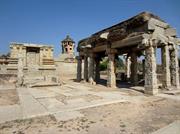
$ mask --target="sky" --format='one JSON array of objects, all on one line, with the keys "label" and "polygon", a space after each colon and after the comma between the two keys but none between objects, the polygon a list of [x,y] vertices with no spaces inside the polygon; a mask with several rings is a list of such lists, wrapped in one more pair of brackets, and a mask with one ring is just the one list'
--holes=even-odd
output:
[{"label": "sky", "polygon": [[78,41],[98,31],[118,23],[136,15],[141,12],[148,11],[153,13],[170,24],[172,27],[176,28],[178,35],[180,35],[180,0],[0,0],[0,54],[9,52],[9,46],[10,42],[20,42],[53,45],[54,47],[54,55],[57,56],[61,53],[60,43],[66,36],[68,34],[73,38],[77,45]]}]

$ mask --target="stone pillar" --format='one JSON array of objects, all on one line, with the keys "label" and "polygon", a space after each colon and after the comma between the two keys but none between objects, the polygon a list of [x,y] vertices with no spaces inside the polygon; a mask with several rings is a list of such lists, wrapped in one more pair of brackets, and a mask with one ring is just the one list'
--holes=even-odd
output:
[{"label": "stone pillar", "polygon": [[149,44],[148,48],[145,49],[145,92],[146,94],[150,94],[153,95],[158,93],[157,77],[156,70],[156,59],[155,55],[157,54],[155,54],[156,50],[154,46],[153,47],[153,42],[150,41]]},{"label": "stone pillar", "polygon": [[79,57],[76,59],[78,59],[77,72],[77,81],[80,82],[82,78],[81,74],[82,76],[82,60],[81,56],[77,56]]},{"label": "stone pillar", "polygon": [[138,73],[138,68],[137,55],[134,51],[131,55],[131,82],[133,85],[137,85],[138,83],[138,74],[137,71]]},{"label": "stone pillar", "polygon": [[143,73],[143,80],[145,76],[145,59],[142,60]]},{"label": "stone pillar", "polygon": [[99,68],[100,63],[100,59],[98,58],[96,58],[95,63],[95,80],[97,84],[100,80],[100,66]]},{"label": "stone pillar", "polygon": [[92,53],[90,53],[89,60],[89,71],[88,69],[89,74],[88,79],[89,83],[94,84],[92,85],[96,84],[95,81],[95,69],[94,71],[95,68],[94,63],[95,65],[94,54]]},{"label": "stone pillar", "polygon": [[163,87],[167,88],[171,86],[170,70],[170,64],[169,53],[169,49],[168,45],[166,45],[162,47],[161,50],[162,64],[162,81]]},{"label": "stone pillar", "polygon": [[131,72],[130,67],[131,69],[131,58],[128,56],[126,59],[126,72],[127,80],[131,79],[130,78]]},{"label": "stone pillar", "polygon": [[18,57],[18,67],[17,65],[18,69],[17,72],[18,70],[17,75],[18,78],[17,83],[17,87],[19,87],[23,86],[23,76],[24,78],[23,71],[23,58],[20,54]]},{"label": "stone pillar", "polygon": [[107,73],[107,86],[110,87],[115,88],[116,87],[116,83],[115,68],[115,54],[113,53],[108,53],[108,58]]},{"label": "stone pillar", "polygon": [[84,81],[86,81],[87,83],[88,79],[88,58],[86,54],[84,57]]},{"label": "stone pillar", "polygon": [[173,45],[171,50],[170,51],[170,62],[171,60],[170,65],[171,78],[171,82],[172,86],[175,86],[178,90],[179,88],[179,70],[178,61],[178,57],[177,46],[175,45]]}]

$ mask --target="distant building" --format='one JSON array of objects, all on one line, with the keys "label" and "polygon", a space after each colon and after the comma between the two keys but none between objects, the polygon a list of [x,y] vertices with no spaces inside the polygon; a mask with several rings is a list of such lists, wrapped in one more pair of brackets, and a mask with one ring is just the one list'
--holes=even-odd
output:
[{"label": "distant building", "polygon": [[65,39],[61,41],[62,53],[63,54],[60,54],[59,58],[57,60],[61,62],[69,62],[67,63],[75,62],[75,56],[74,51],[75,43],[72,38],[68,35],[67,35]]},{"label": "distant building", "polygon": [[11,64],[15,63],[15,65],[18,63],[14,61],[17,61],[20,54],[23,59],[23,66],[25,67],[34,66],[41,67],[45,66],[54,65],[53,54],[53,48],[52,46],[40,45],[35,44],[21,43],[11,43],[10,48],[10,58],[13,62],[9,62],[9,64]]},{"label": "distant building", "polygon": [[75,41],[74,43],[73,38],[72,40],[68,34],[65,39],[61,41],[62,47],[62,53],[71,54],[75,53],[74,52],[74,48],[75,44],[74,45]]},{"label": "distant building", "polygon": [[[42,75],[51,73],[55,71],[55,64],[53,56],[53,52],[54,50],[53,46],[42,45],[25,43],[11,43],[10,46],[10,55],[7,56],[9,57],[0,57],[0,73],[6,73],[13,74],[17,74],[18,66],[18,61],[20,57],[22,60],[22,65],[24,72],[24,73],[29,74],[38,73]],[[2,65],[6,65],[7,66],[2,66]]]}]

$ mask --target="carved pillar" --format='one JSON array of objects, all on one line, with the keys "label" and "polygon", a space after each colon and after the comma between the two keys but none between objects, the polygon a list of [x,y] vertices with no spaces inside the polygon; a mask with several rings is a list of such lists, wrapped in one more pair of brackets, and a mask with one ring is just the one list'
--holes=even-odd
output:
[{"label": "carved pillar", "polygon": [[178,58],[178,54],[176,45],[173,45],[171,50],[170,51],[170,62],[171,60],[170,65],[171,78],[171,82],[172,86],[175,86],[178,90],[179,88],[179,73]]},{"label": "carved pillar", "polygon": [[77,60],[78,58],[77,71],[77,81],[80,82],[82,78],[82,58],[83,57],[79,56],[78,56]]},{"label": "carved pillar", "polygon": [[96,58],[95,63],[95,80],[97,84],[100,80],[100,66],[99,68],[100,63],[100,59],[98,58]]},{"label": "carved pillar", "polygon": [[86,54],[84,57],[84,81],[86,81],[87,83],[88,79],[88,58]]},{"label": "carved pillar", "polygon": [[138,73],[138,68],[137,55],[134,51],[131,55],[131,82],[133,85],[137,85],[138,83],[138,74],[137,71]]},{"label": "carved pillar", "polygon": [[93,53],[90,53],[89,60],[89,68],[88,72],[89,70],[89,75],[88,79],[89,83],[93,84],[97,84],[95,82],[95,69],[94,71],[95,67],[95,64],[94,66],[95,62],[94,55]]},{"label": "carved pillar", "polygon": [[156,53],[155,55],[156,50],[153,44],[155,42],[151,42],[150,40],[148,48],[145,49],[145,92],[146,94],[150,94],[153,95],[158,93],[157,79],[156,68],[156,56],[155,58]]},{"label": "carved pillar", "polygon": [[108,56],[108,60],[107,73],[108,77],[107,75],[107,85],[108,87],[112,87],[112,88],[116,87],[116,83],[115,68],[115,53],[110,53],[109,51]]},{"label": "carved pillar", "polygon": [[162,73],[163,77],[162,75],[162,81],[163,87],[167,88],[171,86],[170,70],[170,60],[169,53],[169,49],[168,45],[166,45],[162,47],[161,50],[162,64]]},{"label": "carved pillar", "polygon": [[131,59],[128,55],[126,58],[126,72],[127,80],[131,79],[130,78],[131,72],[131,68],[130,70],[131,66]]}]

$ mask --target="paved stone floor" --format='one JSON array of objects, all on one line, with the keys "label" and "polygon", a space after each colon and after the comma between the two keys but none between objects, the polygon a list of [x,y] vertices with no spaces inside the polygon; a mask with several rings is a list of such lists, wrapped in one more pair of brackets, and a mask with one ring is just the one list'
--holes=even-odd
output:
[{"label": "paved stone floor", "polygon": [[[66,84],[62,86],[41,87],[35,88],[20,88],[16,89],[18,93],[20,103],[14,105],[0,106],[0,123],[7,121],[19,119],[24,119],[38,116],[47,115],[54,115],[57,120],[67,120],[69,119],[83,116],[82,114],[77,111],[79,110],[92,107],[94,107],[104,105],[121,102],[128,101],[130,101],[130,96],[125,96],[125,93],[117,91],[102,91],[96,92],[98,91],[93,91],[92,87],[85,86],[85,85],[74,82],[70,84]],[[1,88],[1,90],[6,90],[6,88]],[[12,89],[9,86],[8,89]],[[133,100],[133,97],[131,97],[131,100]]]},{"label": "paved stone floor", "polygon": [[[7,121],[19,119],[24,119],[38,116],[47,115],[54,115],[57,120],[67,120],[83,116],[78,110],[94,107],[110,104],[122,102],[135,101],[139,101],[145,97],[144,95],[137,95],[133,96],[129,95],[125,92],[121,92],[120,90],[111,90],[113,91],[103,90],[97,91],[93,90],[93,87],[88,86],[84,84],[72,82],[71,83],[65,84],[61,86],[40,87],[34,88],[18,88],[17,90],[19,98],[20,103],[14,105],[0,106],[0,123]],[[173,99],[180,100],[180,96],[175,96],[164,94],[160,94],[157,96]],[[1,88],[0,90],[6,90],[6,88]],[[8,87],[9,90],[13,87]],[[127,88],[123,88],[124,91]],[[139,87],[135,87],[133,88],[137,88]]]},{"label": "paved stone floor", "polygon": [[[19,121],[18,119],[29,119],[27,120],[21,120],[22,124],[24,122],[31,122],[31,119],[36,120],[39,122],[47,121],[46,118],[53,117],[57,122],[53,121],[51,125],[48,126],[48,134],[51,128],[53,133],[58,131],[59,127],[55,126],[57,125],[60,126],[59,123],[71,124],[74,120],[73,126],[76,126],[76,122],[86,119],[86,118],[92,122],[97,122],[88,129],[89,133],[103,133],[107,132],[111,133],[112,129],[110,126],[115,126],[116,130],[113,132],[117,132],[122,127],[124,131],[124,125],[120,125],[120,128],[117,124],[122,122],[117,119],[121,119],[126,125],[128,129],[125,131],[132,132],[141,126],[142,131],[150,131],[154,130],[145,125],[152,121],[156,121],[157,128],[161,128],[161,125],[164,126],[177,118],[177,116],[179,120],[179,111],[178,107],[180,98],[180,95],[173,91],[167,94],[163,93],[159,94],[156,96],[147,96],[140,92],[138,92],[143,90],[143,87],[131,87],[127,88],[123,87],[114,89],[108,88],[102,85],[98,85],[94,86],[87,83],[76,83],[71,81],[61,86],[36,87],[32,88],[19,88],[15,89],[15,87],[0,87],[0,91],[6,92],[15,91],[19,99],[16,103],[11,103],[0,105],[0,123],[4,124],[8,124],[13,127],[8,132],[14,132]],[[46,132],[45,128],[39,128],[43,133]],[[11,121],[16,120],[14,125],[10,124],[14,122],[5,122],[7,121]],[[63,132],[65,133],[69,130],[64,127]],[[107,125],[111,128],[106,129],[106,127],[101,124]],[[169,112],[174,114],[173,116],[169,116]],[[31,125],[39,125],[36,123],[31,123]],[[4,102],[9,97],[2,99]],[[5,133],[9,130],[2,129]],[[24,126],[20,123],[19,128]],[[28,123],[24,127],[29,127]],[[36,130],[32,126],[29,128]],[[160,112],[161,109],[164,109],[164,111]],[[161,122],[158,121],[161,117]],[[82,121],[83,123],[86,124],[84,121]],[[27,130],[30,132],[32,130]],[[156,115],[159,113],[159,116]],[[167,116],[163,116],[167,114]],[[176,101],[178,104],[177,106]],[[52,124],[55,123],[56,125]]]}]

